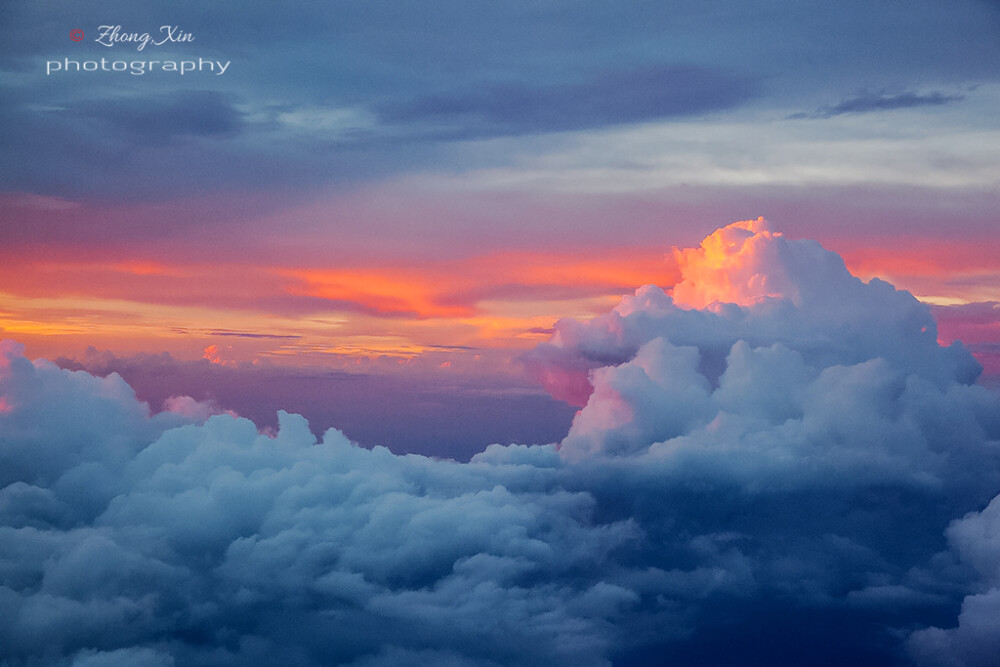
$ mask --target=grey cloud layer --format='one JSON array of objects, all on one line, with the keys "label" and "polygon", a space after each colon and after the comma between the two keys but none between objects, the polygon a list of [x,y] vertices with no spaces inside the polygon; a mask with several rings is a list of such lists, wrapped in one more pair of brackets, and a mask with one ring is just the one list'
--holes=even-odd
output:
[{"label": "grey cloud layer", "polygon": [[522,84],[477,86],[470,92],[423,97],[412,102],[387,107],[382,113],[383,118],[392,123],[429,122],[439,136],[447,136],[457,131],[456,138],[471,138],[585,129],[625,123],[686,116],[731,108],[749,98],[755,85],[750,80],[729,73],[691,66],[651,66],[628,70],[598,73],[584,83],[555,85],[546,87],[529,87]]},{"label": "grey cloud layer", "polygon": [[[847,274],[840,259],[816,245],[737,226],[720,232],[730,255],[749,252],[725,274],[749,302],[685,310],[652,285],[625,299],[613,313],[585,324],[560,321],[552,344],[539,350],[551,368],[592,368],[593,393],[560,446],[491,446],[466,463],[359,448],[333,429],[318,442],[303,418],[280,412],[277,436],[261,435],[251,421],[220,414],[200,423],[193,401],[174,401],[178,413],[152,414],[116,375],[104,379],[25,359],[18,345],[5,342],[0,369],[0,583],[0,656],[10,664],[538,665],[664,664],[887,664],[907,657],[928,664],[988,665],[988,644],[996,635],[997,492],[1000,487],[1000,412],[996,395],[971,383],[976,365],[961,347],[939,348],[926,307],[883,282],[861,283]],[[705,293],[723,274],[700,272],[693,259],[677,296]]]},{"label": "grey cloud layer", "polygon": [[[827,7],[781,1],[770,12],[731,1],[706,10],[702,2],[638,3],[624,9],[600,3],[450,2],[417,3],[291,2],[277,15],[269,3],[174,2],[166,14],[132,2],[51,6],[27,0],[4,2],[0,36],[6,48],[0,63],[7,73],[1,111],[6,160],[0,164],[0,187],[58,196],[170,196],[179,188],[252,189],[274,183],[279,187],[311,188],[323,183],[345,184],[440,164],[440,151],[453,141],[592,129],[738,109],[750,101],[786,113],[790,105],[816,105],[857,90],[908,90],[994,81],[1000,52],[989,26],[997,21],[995,8],[970,0],[946,6],[928,0],[899,7],[850,2]],[[135,55],[132,45],[105,48],[90,41],[69,42],[68,31],[77,26],[92,32],[110,21],[128,31],[156,31],[166,21],[196,36],[193,43],[160,48],[152,55],[183,55],[188,45],[208,57],[233,61],[224,78],[178,82],[149,75],[124,83],[118,75],[43,77],[39,69],[46,59]],[[919,106],[951,98],[905,94],[851,99],[825,113]],[[114,148],[123,141],[151,147],[177,135],[214,139],[202,142],[181,141],[139,161]],[[357,116],[345,126],[285,124],[281,113],[313,113],[317,109],[338,117]],[[211,90],[221,97],[194,116],[182,100]],[[121,115],[93,108],[115,98],[132,109]],[[163,98],[176,97],[179,114],[157,113],[143,107],[163,107]],[[66,179],[52,180],[52,163],[66,171]],[[109,125],[88,123],[95,110]]]}]

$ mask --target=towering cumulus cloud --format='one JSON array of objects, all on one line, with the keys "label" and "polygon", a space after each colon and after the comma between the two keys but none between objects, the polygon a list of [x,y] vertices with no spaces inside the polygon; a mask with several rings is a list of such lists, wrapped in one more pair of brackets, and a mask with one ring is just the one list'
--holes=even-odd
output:
[{"label": "towering cumulus cloud", "polygon": [[582,405],[564,441],[554,445],[489,447],[467,464],[355,447],[334,429],[317,441],[303,418],[280,412],[280,432],[270,438],[245,419],[188,409],[153,416],[119,377],[100,378],[26,360],[17,345],[4,344],[0,370],[0,660],[12,665],[375,665],[946,664],[987,665],[996,654],[1000,509],[1000,401],[974,381],[980,368],[962,346],[939,347],[933,318],[912,296],[878,280],[866,284],[850,275],[839,258],[813,242],[788,240],[757,219],[720,229],[698,248],[676,252],[684,276],[671,292],[643,286],[611,312],[587,322],[560,320],[552,339],[529,354],[528,363],[554,392]]}]

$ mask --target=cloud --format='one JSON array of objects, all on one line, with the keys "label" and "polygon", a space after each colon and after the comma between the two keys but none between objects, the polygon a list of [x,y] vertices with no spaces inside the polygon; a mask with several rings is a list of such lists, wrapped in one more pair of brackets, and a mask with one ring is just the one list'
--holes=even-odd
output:
[{"label": "cloud", "polygon": [[259,339],[291,340],[302,339],[301,335],[277,334],[268,334],[252,332],[235,331],[227,330],[210,330],[212,331],[198,332],[211,336],[236,337]]},{"label": "cloud", "polygon": [[915,373],[938,384],[973,382],[981,369],[960,342],[942,350],[937,343],[937,327],[928,309],[908,293],[874,277],[867,285],[849,273],[840,257],[812,241],[793,241],[771,231],[763,219],[740,222],[714,232],[697,248],[674,251],[683,274],[670,296],[654,285],[643,286],[611,311],[585,323],[569,319],[559,320],[554,337],[524,358],[535,374],[560,397],[582,406],[590,392],[585,374],[600,367],[620,364],[632,358],[642,345],[663,336],[674,345],[698,347],[698,368],[711,381],[716,381],[725,368],[725,360],[734,344],[742,340],[754,347],[779,344],[801,353],[808,364],[821,369],[837,363],[853,364],[881,357],[904,373]]},{"label": "cloud", "polygon": [[[977,367],[961,345],[940,348],[927,307],[882,281],[852,278],[837,256],[813,242],[789,240],[758,219],[719,230],[698,248],[678,251],[683,272],[675,299],[655,286],[644,286],[609,313],[584,323],[564,319],[534,360],[544,369],[582,375],[593,391],[559,445],[490,445],[467,463],[358,447],[333,428],[317,439],[304,418],[281,411],[271,436],[246,419],[223,414],[193,421],[171,413],[151,414],[122,380],[26,360],[19,346],[5,343],[0,388],[7,409],[0,413],[0,615],[0,658],[13,663],[78,663],[359,665],[440,663],[454,665],[767,664],[884,663],[953,646],[975,658],[989,632],[996,572],[996,495],[1000,485],[1000,406],[996,395],[973,383]],[[953,614],[967,597],[958,631],[932,629]]]},{"label": "cloud", "polygon": [[[111,469],[122,465],[161,431],[184,422],[168,414],[151,416],[149,406],[136,400],[134,391],[116,373],[100,379],[87,373],[64,371],[48,361],[31,362],[23,357],[23,346],[5,340],[0,347],[0,391],[6,407],[2,417],[4,425],[3,449],[0,453],[0,484],[7,485],[17,481],[48,484],[80,466],[92,465]],[[48,437],[51,431],[61,432],[57,441]]]},{"label": "cloud", "polygon": [[[990,498],[998,486],[996,471],[969,473],[985,460],[997,461],[1000,430],[995,395],[973,384],[979,368],[962,345],[940,348],[928,307],[876,278],[865,284],[850,275],[837,256],[808,241],[792,241],[770,231],[763,219],[733,224],[708,237],[699,248],[674,251],[683,276],[669,296],[651,285],[640,289],[610,313],[586,323],[561,320],[552,339],[527,358],[561,392],[585,371],[592,390],[560,447],[561,456],[574,462],[613,457],[640,462],[664,484],[723,482],[755,495],[797,489],[808,495],[826,487],[834,497],[846,489],[887,485],[902,490],[920,507],[933,497],[977,490],[933,520],[939,531],[958,506],[974,506]],[[908,640],[909,651],[923,664],[989,664],[995,654],[996,564],[1000,548],[995,539],[999,497],[981,514],[973,514],[951,526],[947,535],[960,557],[982,573],[988,590],[966,598],[957,630],[921,630]],[[939,591],[902,582],[891,585],[884,583],[851,591],[849,601],[895,608],[922,604],[934,606]],[[955,315],[990,322],[995,318],[991,304],[974,304]]]},{"label": "cloud", "polygon": [[1000,646],[1000,557],[1000,496],[996,496],[982,512],[971,513],[952,523],[947,532],[950,545],[960,560],[971,566],[977,575],[977,592],[964,598],[958,620],[958,626],[950,629],[928,628],[913,633],[907,640],[907,649],[918,665],[941,666],[985,667],[995,662]]},{"label": "cloud", "polygon": [[937,91],[924,94],[909,92],[890,94],[884,92],[876,93],[865,92],[855,97],[846,99],[831,107],[825,107],[810,114],[796,114],[791,118],[827,118],[847,114],[865,113],[896,110],[928,106],[939,106],[965,100],[965,95],[950,95]]},{"label": "cloud", "polygon": [[612,125],[695,115],[732,108],[750,97],[755,87],[749,79],[713,68],[684,65],[651,65],[620,71],[609,71],[590,76],[582,83],[560,83],[534,87],[521,83],[482,85],[464,89],[461,93],[430,95],[411,102],[393,104],[382,109],[380,116],[387,123],[427,123],[435,134],[465,138],[539,133],[594,128]]},{"label": "cloud", "polygon": [[[3,490],[2,548],[5,564],[0,600],[6,620],[2,643],[5,659],[21,660],[54,651],[68,657],[109,660],[123,652],[144,650],[149,657],[228,663],[287,660],[294,664],[346,664],[378,654],[440,652],[462,655],[468,664],[482,664],[488,656],[505,656],[503,664],[604,664],[609,622],[637,600],[628,589],[576,574],[607,560],[611,550],[637,537],[631,522],[595,523],[593,501],[586,494],[549,488],[517,470],[496,477],[485,465],[466,465],[357,448],[332,429],[318,446],[303,418],[281,413],[277,437],[261,436],[250,421],[223,416],[165,432],[114,472],[115,498],[102,497],[100,513],[57,530],[51,506],[68,505],[67,489],[103,490],[109,476],[96,478],[86,463],[70,468],[58,479],[23,473]],[[47,433],[58,446],[57,425]]]},{"label": "cloud", "polygon": [[214,401],[197,401],[189,396],[170,396],[164,400],[164,411],[180,415],[193,420],[202,422],[217,414],[229,414],[234,417],[239,415],[230,410],[224,410]]},{"label": "cloud", "polygon": [[112,100],[79,100],[68,114],[103,124],[112,136],[119,140],[124,136],[140,145],[154,144],[159,145],[184,137],[235,136],[243,126],[243,114],[237,110],[228,96],[219,92],[206,90],[197,91],[193,90],[159,95],[149,95],[141,97],[119,97]]}]

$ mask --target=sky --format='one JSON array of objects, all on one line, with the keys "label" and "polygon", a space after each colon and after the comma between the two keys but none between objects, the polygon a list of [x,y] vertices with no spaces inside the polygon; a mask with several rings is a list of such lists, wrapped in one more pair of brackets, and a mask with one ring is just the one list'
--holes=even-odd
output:
[{"label": "sky", "polygon": [[[0,364],[0,607],[18,620],[0,635],[0,657],[16,664],[576,664],[660,664],[660,660],[818,664],[984,664],[1000,631],[989,619],[997,607],[997,392],[1000,387],[1000,132],[1000,3],[986,0],[883,2],[330,1],[264,1],[6,0],[0,6],[0,337],[7,362]],[[207,521],[214,537],[158,510],[158,504]],[[111,620],[102,628],[79,621],[96,613]],[[808,508],[815,526],[784,507]]]}]

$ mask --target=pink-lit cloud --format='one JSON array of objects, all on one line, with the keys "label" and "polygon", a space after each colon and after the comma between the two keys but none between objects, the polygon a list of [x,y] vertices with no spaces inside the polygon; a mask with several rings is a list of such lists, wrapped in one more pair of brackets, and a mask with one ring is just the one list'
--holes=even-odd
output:
[{"label": "pink-lit cloud", "polygon": [[767,418],[781,422],[793,418],[810,422],[809,395],[825,401],[838,391],[882,392],[877,386],[917,377],[939,388],[972,383],[981,369],[961,343],[939,348],[935,323],[927,306],[877,278],[866,284],[851,275],[837,255],[810,241],[793,241],[771,231],[761,219],[732,224],[710,235],[698,249],[677,252],[683,279],[674,286],[672,298],[653,286],[643,287],[610,313],[585,324],[561,321],[551,342],[539,347],[529,360],[553,375],[579,376],[587,364],[593,389],[562,447],[566,455],[576,457],[604,453],[630,452],[706,429],[706,438],[718,419]]},{"label": "pink-lit cloud", "polygon": [[783,270],[783,266],[773,254],[784,246],[771,242],[774,235],[763,218],[733,224],[718,230],[702,241],[700,247],[673,250],[683,278],[672,287],[671,295],[678,306],[690,308],[703,308],[716,302],[749,306],[769,298],[786,298],[797,304],[802,300],[796,285]]},{"label": "pink-lit cloud", "polygon": [[[940,381],[974,378],[979,367],[960,345],[943,350],[937,348],[937,328],[928,308],[907,294],[876,278],[866,284],[849,273],[840,257],[812,241],[793,240],[771,231],[762,219],[732,224],[709,235],[699,248],[676,251],[682,275],[670,294],[651,284],[626,297],[610,312],[586,322],[565,319],[558,322],[552,339],[526,355],[529,367],[555,395],[581,406],[588,400],[587,374],[604,366],[620,364],[632,358],[645,344],[663,335],[675,346],[697,346],[701,351],[700,364],[717,378],[732,345],[742,338],[755,345],[771,340],[816,358],[820,350],[839,350],[839,361],[854,363],[881,356]],[[827,363],[819,356],[816,363]]]}]

